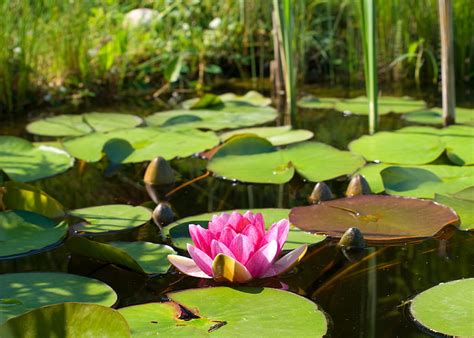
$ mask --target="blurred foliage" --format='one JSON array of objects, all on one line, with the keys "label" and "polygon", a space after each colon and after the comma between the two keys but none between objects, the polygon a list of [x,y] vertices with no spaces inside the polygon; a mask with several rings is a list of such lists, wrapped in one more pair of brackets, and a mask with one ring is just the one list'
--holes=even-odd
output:
[{"label": "blurred foliage", "polygon": [[[218,79],[236,78],[251,79],[254,86],[269,76],[269,63],[273,57],[271,12],[272,0],[213,1],[209,0],[101,0],[80,1],[76,0],[0,0],[0,10],[3,14],[0,26],[0,118],[11,118],[36,107],[61,105],[65,103],[81,104],[87,101],[113,100],[140,96],[146,99],[166,100],[170,93],[201,93]],[[360,25],[354,2],[350,0],[307,0],[298,2],[298,9],[295,13],[295,54],[299,80],[309,82],[363,86],[362,45],[359,32]],[[387,0],[380,3],[377,10],[378,70],[380,81],[400,81],[404,79],[416,79],[417,83],[438,81],[439,37],[437,0]],[[456,76],[459,83],[472,83],[474,71],[474,8],[470,0],[457,0],[454,4]]]}]

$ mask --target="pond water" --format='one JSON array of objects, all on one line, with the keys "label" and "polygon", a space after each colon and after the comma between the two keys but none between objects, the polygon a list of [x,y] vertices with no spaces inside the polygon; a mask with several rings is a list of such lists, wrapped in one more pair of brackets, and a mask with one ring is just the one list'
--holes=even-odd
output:
[{"label": "pond water", "polygon": [[[437,284],[461,278],[474,276],[474,233],[455,230],[449,239],[431,239],[415,244],[381,247],[368,247],[357,257],[346,258],[336,246],[334,242],[328,241],[312,246],[301,264],[289,274],[278,279],[274,278],[257,285],[284,288],[308,298],[320,305],[331,319],[330,334],[335,337],[419,337],[427,335],[410,320],[405,303],[411,297]],[[88,276],[104,281],[115,289],[120,297],[117,307],[162,300],[168,291],[208,286],[214,283],[180,275],[174,272],[152,278],[76,255],[72,255],[61,245],[46,252],[0,261],[0,273],[31,271],[61,271]],[[122,167],[110,167],[106,159],[96,164],[76,163],[75,167],[63,174],[36,182],[36,185],[63,203],[69,209],[113,203],[143,204],[150,200],[141,182],[146,164],[127,165]],[[211,176],[178,191],[171,196],[170,202],[178,218],[208,212],[238,208],[292,207],[308,204],[307,199],[314,185],[296,177],[284,185],[252,185],[228,182]],[[301,110],[299,127],[314,132],[316,140],[344,149],[350,141],[359,137],[367,132],[366,117],[348,116],[332,111]],[[147,224],[134,231],[91,237],[98,241],[123,240],[140,240],[160,242],[159,228],[152,224]],[[198,158],[171,160],[171,165],[181,176],[179,184],[205,173],[205,161]],[[399,117],[392,114],[381,118],[381,130],[395,130],[408,124]],[[20,121],[13,125],[3,125],[1,134],[14,134],[34,140],[39,140],[23,131],[24,124]],[[330,188],[341,198],[348,181],[344,179],[330,181]],[[125,111],[129,106],[119,108]]]}]

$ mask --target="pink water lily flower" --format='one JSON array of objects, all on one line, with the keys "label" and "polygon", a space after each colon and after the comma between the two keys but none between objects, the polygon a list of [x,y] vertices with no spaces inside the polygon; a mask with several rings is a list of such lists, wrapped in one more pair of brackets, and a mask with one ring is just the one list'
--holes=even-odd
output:
[{"label": "pink water lily flower", "polygon": [[239,283],[244,283],[252,279],[271,277],[286,272],[299,262],[306,252],[307,248],[306,243],[278,259],[288,235],[290,226],[288,220],[283,219],[273,224],[266,232],[262,213],[253,214],[250,210],[243,215],[237,212],[225,213],[213,216],[206,229],[198,225],[190,224],[188,229],[195,246],[188,244],[187,249],[192,259],[176,255],[169,255],[168,259],[178,270],[187,275],[202,278],[213,278],[218,281],[225,281]]}]

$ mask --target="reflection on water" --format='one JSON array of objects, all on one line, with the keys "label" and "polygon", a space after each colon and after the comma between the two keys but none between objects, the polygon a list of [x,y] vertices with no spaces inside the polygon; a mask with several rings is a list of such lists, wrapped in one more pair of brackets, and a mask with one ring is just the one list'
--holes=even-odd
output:
[{"label": "reflection on water", "polygon": [[[326,311],[332,320],[332,337],[417,337],[425,335],[407,317],[404,304],[410,297],[439,283],[474,275],[474,234],[457,231],[449,240],[429,240],[418,244],[384,247],[369,247],[360,256],[349,261],[337,248],[334,243],[326,242],[312,247],[302,263],[291,273],[279,279],[266,280],[263,285],[284,288],[314,300]],[[69,254],[63,246],[46,253],[0,262],[0,272],[29,271],[67,271],[100,279],[112,286],[119,294],[118,307],[146,302],[163,300],[167,291],[214,285],[212,281],[204,281],[182,276],[173,272],[163,276],[151,278],[86,258]],[[150,201],[145,188],[141,182],[146,164],[127,165],[122,167],[110,167],[106,159],[96,164],[76,163],[74,168],[63,174],[37,182],[36,185],[59,200],[70,209],[110,203],[129,203],[137,205]],[[296,176],[290,183],[283,185],[250,185],[228,182],[212,177],[208,177],[174,193],[169,200],[179,218],[195,214],[236,208],[291,207],[305,205],[314,185]],[[315,132],[315,139],[344,149],[350,141],[366,133],[367,117],[353,116],[345,117],[339,113],[331,111],[301,111],[301,127]],[[171,165],[180,175],[177,185],[188,181],[205,173],[205,161],[198,158],[173,160]],[[148,224],[127,234],[119,234],[121,240],[139,240],[160,241],[158,230],[154,225]],[[398,116],[382,116],[381,130],[389,130],[402,127],[405,123]],[[347,178],[339,178],[328,183],[331,189],[340,198],[348,184]],[[102,241],[118,240],[109,236],[93,237]]]}]

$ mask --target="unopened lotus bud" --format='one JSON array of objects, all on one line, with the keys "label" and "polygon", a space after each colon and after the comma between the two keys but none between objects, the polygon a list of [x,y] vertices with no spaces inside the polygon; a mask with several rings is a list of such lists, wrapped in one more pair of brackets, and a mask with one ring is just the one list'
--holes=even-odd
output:
[{"label": "unopened lotus bud", "polygon": [[372,193],[369,185],[365,178],[361,175],[357,174],[352,177],[352,178],[347,188],[346,192],[346,196],[349,197],[357,196],[362,195],[367,195]]},{"label": "unopened lotus bud", "polygon": [[156,185],[160,185],[175,184],[175,176],[173,170],[167,161],[163,157],[159,156],[152,160],[149,164],[146,170],[144,177],[144,182],[150,184]]},{"label": "unopened lotus bud", "polygon": [[345,249],[363,249],[365,246],[365,241],[363,236],[361,232],[358,228],[354,227],[350,227],[352,228],[347,229],[340,239],[337,245]]},{"label": "unopened lotus bud", "polygon": [[174,187],[175,181],[175,176],[173,170],[167,161],[163,158],[159,156],[151,161],[146,170],[144,177],[145,186],[149,196],[155,203],[159,203],[161,201],[165,199],[166,193],[170,191]]},{"label": "unopened lotus bud", "polygon": [[170,223],[174,220],[174,215],[173,211],[171,207],[168,203],[159,203],[154,210],[152,216],[154,221],[156,225],[160,226],[164,226]]},{"label": "unopened lotus bud", "polygon": [[322,201],[330,200],[334,197],[328,185],[323,182],[318,182],[315,186],[312,192],[308,198],[308,201],[313,204],[316,204]]}]

